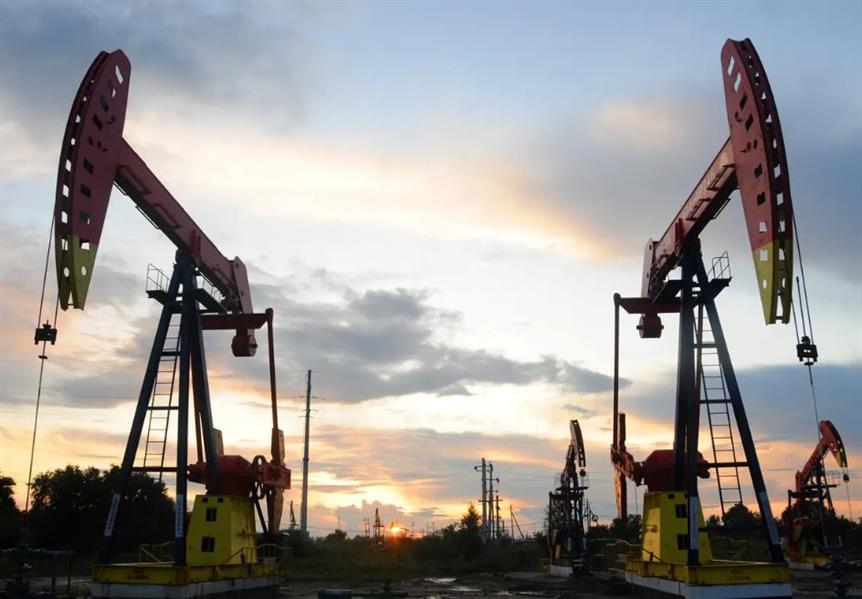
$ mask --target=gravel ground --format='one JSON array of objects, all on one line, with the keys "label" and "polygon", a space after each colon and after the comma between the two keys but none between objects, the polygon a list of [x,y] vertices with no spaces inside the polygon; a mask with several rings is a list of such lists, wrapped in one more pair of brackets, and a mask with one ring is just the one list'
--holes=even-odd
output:
[{"label": "gravel ground", "polygon": [[[408,599],[482,599],[487,598],[510,599],[599,599],[631,597],[622,583],[599,576],[593,577],[563,579],[532,572],[514,572],[507,574],[479,574],[456,578],[423,578],[396,582],[392,584],[392,591],[408,593]],[[293,582],[288,578],[283,583],[278,597],[285,599],[317,599],[317,592],[322,589],[349,589],[355,592],[381,592],[383,585],[358,585],[347,582]],[[825,572],[794,572],[793,589],[793,599],[824,599],[832,596],[832,575]],[[857,572],[848,577],[852,585],[848,597],[862,598],[862,572]],[[76,576],[72,581],[73,597],[87,597],[88,579]],[[49,579],[36,579],[30,584],[35,591],[47,591],[50,587]],[[65,592],[65,580],[58,582],[58,591]],[[0,597],[2,597],[3,585],[0,585]]]},{"label": "gravel ground", "polygon": [[[481,599],[487,597],[505,599],[599,599],[617,597],[633,597],[621,583],[601,577],[563,579],[535,573],[511,573],[506,575],[479,574],[458,578],[428,578],[403,581],[392,585],[392,590],[408,592],[408,599]],[[832,596],[832,575],[825,572],[794,572],[793,587],[793,599],[804,599],[827,598]],[[286,581],[281,590],[280,597],[292,599],[316,599],[319,589],[350,589],[356,592],[379,592],[383,586],[359,586],[350,584],[302,582],[293,583]],[[862,573],[857,572],[848,577],[852,585],[848,597],[862,597]]]}]

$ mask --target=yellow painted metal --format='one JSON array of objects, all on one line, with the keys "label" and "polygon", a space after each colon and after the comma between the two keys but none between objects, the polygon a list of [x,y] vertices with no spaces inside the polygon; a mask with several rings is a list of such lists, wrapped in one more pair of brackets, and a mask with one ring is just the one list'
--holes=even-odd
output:
[{"label": "yellow painted metal", "polygon": [[[644,495],[644,516],[642,526],[642,544],[641,559],[646,562],[655,561],[672,564],[686,564],[688,559],[688,531],[687,527],[688,517],[686,493],[680,491],[649,492]],[[701,562],[706,563],[712,561],[712,552],[707,532],[699,532],[699,547]],[[703,511],[699,509],[698,518],[700,528],[704,527]]]},{"label": "yellow painted metal", "polygon": [[55,250],[59,300],[62,308],[66,311],[70,302],[75,308],[84,309],[97,251],[98,244],[82,240],[79,236],[69,234],[61,237],[55,237]]},{"label": "yellow painted metal", "polygon": [[131,563],[125,564],[94,565],[93,581],[97,583],[132,584],[178,586],[194,583],[264,576],[277,576],[279,568],[278,563],[256,563],[203,566],[178,566],[162,563]]},{"label": "yellow painted metal", "polygon": [[187,566],[176,566],[170,563],[156,562],[101,565],[94,566],[93,581],[97,583],[179,586],[194,583],[254,577],[269,577],[278,575],[279,565],[277,560],[264,560],[259,564],[255,533],[254,508],[248,498],[220,495],[198,495],[195,500],[187,536]]},{"label": "yellow painted metal", "polygon": [[789,321],[791,312],[792,290],[792,266],[793,252],[790,240],[777,238],[772,241],[758,248],[753,250],[753,258],[766,324],[772,324],[779,320],[785,323]]},{"label": "yellow painted metal", "polygon": [[694,566],[683,564],[671,564],[660,562],[648,562],[631,557],[626,565],[626,571],[642,576],[668,579],[692,585],[762,584],[790,582],[791,578],[789,565],[764,562],[746,562],[715,560],[706,564]]},{"label": "yellow painted metal", "polygon": [[256,534],[253,503],[247,498],[224,495],[197,495],[195,500],[187,536],[187,559],[190,566],[203,565],[248,564],[257,562]]},{"label": "yellow painted metal", "polygon": [[[718,560],[713,558],[709,538],[706,532],[699,532],[701,565],[687,566],[687,550],[684,543],[687,538],[687,503],[685,493],[680,491],[646,493],[644,499],[644,516],[642,528],[642,545],[640,551],[626,557],[625,571],[644,577],[663,578],[691,585],[714,585],[786,583],[790,581],[790,569],[786,563],[781,564],[765,562]],[[698,516],[700,528],[705,527],[702,512]]]}]

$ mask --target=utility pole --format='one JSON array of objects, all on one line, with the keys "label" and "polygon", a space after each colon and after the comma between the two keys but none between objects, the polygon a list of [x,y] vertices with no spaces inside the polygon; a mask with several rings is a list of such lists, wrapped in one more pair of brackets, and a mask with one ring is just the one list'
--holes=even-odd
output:
[{"label": "utility pole", "polygon": [[487,499],[489,506],[489,514],[491,523],[490,538],[493,539],[497,537],[497,524],[494,512],[494,489],[493,485],[494,481],[500,482],[499,478],[495,479],[493,476],[493,464],[488,462],[489,476],[488,480],[489,486]]},{"label": "utility pole", "polygon": [[303,456],[302,501],[300,519],[300,529],[303,536],[308,536],[307,525],[308,484],[309,446],[311,387],[311,378],[312,372],[309,368],[307,372],[307,387],[306,400],[305,423],[304,449]]},{"label": "utility pole", "polygon": [[505,530],[502,524],[500,513],[500,503],[499,490],[496,490],[494,499],[495,509],[495,524],[497,537],[500,538],[504,536]]},{"label": "utility pole", "polygon": [[489,537],[488,523],[487,498],[487,476],[486,478],[487,465],[484,456],[481,461],[481,465],[474,466],[474,471],[481,471],[481,485],[482,495],[481,499],[482,513],[481,535],[483,542],[487,542]]}]

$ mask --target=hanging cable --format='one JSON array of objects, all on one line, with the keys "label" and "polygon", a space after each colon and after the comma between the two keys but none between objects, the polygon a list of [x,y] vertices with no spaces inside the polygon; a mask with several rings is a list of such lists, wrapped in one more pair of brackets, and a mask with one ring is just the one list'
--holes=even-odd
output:
[{"label": "hanging cable", "polygon": [[800,304],[799,317],[802,327],[803,336],[799,337],[795,309],[793,309],[794,322],[797,336],[797,356],[799,360],[809,367],[818,360],[818,354],[814,337],[813,326],[807,289],[807,283],[804,270],[804,264],[798,227],[794,213],[792,217],[796,250],[801,278],[796,276],[797,297]]},{"label": "hanging cable", "polygon": [[799,309],[799,321],[801,322],[802,334],[800,338],[795,306],[796,301],[792,303],[792,311],[797,341],[797,358],[808,368],[809,383],[815,419],[815,425],[818,432],[818,441],[821,438],[819,412],[812,367],[818,358],[818,353],[814,338],[813,326],[808,295],[799,231],[794,212],[792,216],[797,259],[799,266],[800,276],[796,276],[797,297],[800,304]]},{"label": "hanging cable", "polygon": [[29,513],[29,506],[35,450],[41,401],[44,367],[47,360],[47,345],[49,341],[53,346],[56,342],[57,332],[56,326],[59,308],[59,292],[56,299],[53,318],[53,323],[48,319],[42,324],[42,317],[44,309],[47,280],[54,229],[54,215],[52,214],[50,226],[44,267],[38,314],[34,337],[34,344],[42,344],[41,352],[38,356],[40,363],[33,428],[29,460],[29,464],[25,498],[25,513]]}]

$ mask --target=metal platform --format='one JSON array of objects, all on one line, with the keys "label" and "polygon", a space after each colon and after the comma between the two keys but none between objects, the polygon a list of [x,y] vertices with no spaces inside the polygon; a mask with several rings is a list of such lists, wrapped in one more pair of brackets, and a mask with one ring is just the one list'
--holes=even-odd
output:
[{"label": "metal platform", "polygon": [[792,599],[791,582],[777,583],[695,585],[679,581],[660,578],[640,576],[630,572],[625,572],[625,578],[626,582],[647,592],[649,597],[678,597],[688,599]]},{"label": "metal platform", "polygon": [[128,564],[95,565],[93,575],[93,581],[90,586],[91,596],[95,598],[119,598],[130,599],[161,598],[180,599],[204,597],[275,597],[278,592],[279,580],[277,564],[226,564],[219,566],[174,566],[170,564],[132,563]]},{"label": "metal platform", "polygon": [[661,562],[651,562],[630,558],[626,565],[625,580],[632,585],[648,592],[649,596],[681,597],[688,599],[788,599],[792,598],[790,570],[786,564],[714,560],[705,565],[691,566]]}]

